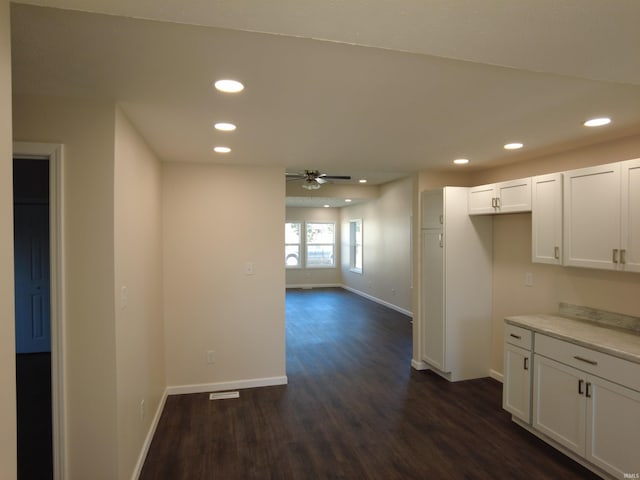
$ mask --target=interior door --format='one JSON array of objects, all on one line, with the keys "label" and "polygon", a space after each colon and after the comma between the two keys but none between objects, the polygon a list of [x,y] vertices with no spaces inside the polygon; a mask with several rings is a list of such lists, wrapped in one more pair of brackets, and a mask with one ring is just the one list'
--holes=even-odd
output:
[{"label": "interior door", "polygon": [[49,206],[44,204],[15,204],[14,209],[15,271],[16,323],[16,353],[28,353],[51,352],[50,308],[49,255],[49,235],[48,212]]}]

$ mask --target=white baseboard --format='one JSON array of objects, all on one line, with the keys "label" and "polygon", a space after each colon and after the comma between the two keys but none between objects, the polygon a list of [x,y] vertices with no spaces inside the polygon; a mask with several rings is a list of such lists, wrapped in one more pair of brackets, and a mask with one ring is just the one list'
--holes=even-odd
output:
[{"label": "white baseboard", "polygon": [[137,480],[142,470],[149,449],[157,428],[161,416],[165,405],[167,396],[168,396],[167,389],[165,389],[156,411],[152,422],[148,431],[132,475],[132,480]]},{"label": "white baseboard", "polygon": [[356,294],[373,301],[394,310],[399,312],[412,318],[413,318],[413,313],[410,311],[373,296],[366,293],[345,285],[341,285],[341,289],[342,288]]},{"label": "white baseboard", "polygon": [[290,289],[302,289],[325,288],[342,288],[342,284],[294,284],[290,285],[286,285],[285,288]]},{"label": "white baseboard", "polygon": [[411,366],[416,370],[425,370],[429,369],[428,365],[424,362],[423,361],[419,361],[412,359],[411,362]]},{"label": "white baseboard", "polygon": [[490,371],[490,377],[500,382],[501,383],[503,383],[504,379],[504,375],[503,374],[492,369]]},{"label": "white baseboard", "polygon": [[271,377],[224,382],[201,384],[173,386],[167,388],[168,395],[173,395],[197,393],[211,392],[251,388],[281,385],[285,385],[289,382],[286,376]]}]

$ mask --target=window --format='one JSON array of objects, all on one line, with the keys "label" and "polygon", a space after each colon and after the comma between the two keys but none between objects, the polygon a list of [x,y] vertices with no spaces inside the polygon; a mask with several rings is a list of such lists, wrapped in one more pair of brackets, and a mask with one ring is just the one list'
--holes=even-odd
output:
[{"label": "window", "polygon": [[334,260],[335,238],[335,223],[306,223],[306,267],[310,268],[317,267],[332,267],[335,265]]},{"label": "window", "polygon": [[363,260],[362,249],[362,220],[359,219],[349,221],[350,262],[350,271],[357,273],[362,273]]},{"label": "window", "polygon": [[285,266],[288,268],[328,268],[335,267],[335,223],[295,222],[287,222],[285,225]]},{"label": "window", "polygon": [[301,267],[301,239],[302,223],[285,223],[285,265],[288,267]]}]

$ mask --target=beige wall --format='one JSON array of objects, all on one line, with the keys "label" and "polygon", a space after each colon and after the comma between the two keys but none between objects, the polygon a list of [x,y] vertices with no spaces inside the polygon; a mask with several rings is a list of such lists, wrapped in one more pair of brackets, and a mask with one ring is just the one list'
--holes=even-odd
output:
[{"label": "beige wall", "polygon": [[342,283],[346,286],[374,297],[407,312],[412,312],[411,264],[412,260],[411,244],[411,223],[413,207],[413,195],[414,179],[410,177],[381,186],[379,198],[363,203],[341,209],[342,237],[342,252],[349,252],[349,221],[353,219],[363,219],[363,270],[361,275],[350,271],[348,253],[342,257]]},{"label": "beige wall", "polygon": [[[323,286],[340,285],[342,282],[340,266],[336,264],[336,268],[286,268],[286,286]],[[340,209],[334,208],[298,208],[290,207],[286,209],[286,222],[333,222],[336,226],[336,248],[334,256],[338,262],[341,254],[340,239]]]},{"label": "beige wall", "polygon": [[[556,311],[558,302],[566,302],[640,317],[640,302],[637,297],[640,290],[640,275],[626,272],[610,272],[592,269],[533,264],[531,260],[531,214],[526,214],[494,215],[493,314],[493,357],[492,368],[497,372],[503,373],[503,318],[508,315]],[[485,172],[477,176],[475,183],[479,184],[546,173],[559,172],[571,169],[640,157],[640,135],[589,147]],[[524,287],[524,279],[527,272],[533,273],[534,283],[532,287]]]},{"label": "beige wall", "polygon": [[0,179],[0,349],[0,425],[0,478],[7,479],[16,478],[16,426],[15,355],[13,265],[13,226],[12,147],[10,31],[9,18],[9,1],[0,0],[0,106]]},{"label": "beige wall", "polygon": [[[285,377],[285,317],[284,313],[285,271],[282,252],[284,243],[285,198],[284,169],[221,166],[194,164],[163,164],[163,240],[165,333],[167,382],[170,387],[281,377]],[[207,350],[215,350],[215,364],[207,364]],[[245,275],[246,262],[253,263],[254,275]]]},{"label": "beige wall", "polygon": [[[114,177],[115,225],[114,229],[115,247],[115,295],[116,313],[115,320],[116,342],[118,442],[118,479],[130,479],[155,414],[161,404],[165,388],[164,345],[162,310],[162,265],[161,186],[160,163],[120,109],[116,109],[115,131],[115,173]],[[121,297],[122,287],[126,287],[126,306]],[[144,414],[140,409],[144,400]]]},{"label": "beige wall", "polygon": [[70,479],[117,479],[116,420],[116,393],[114,275],[114,132],[115,118],[113,105],[105,102],[56,98],[15,96],[14,101],[14,139],[18,141],[61,143],[65,145],[63,162],[64,240],[64,280],[66,367],[65,380],[68,475]]}]

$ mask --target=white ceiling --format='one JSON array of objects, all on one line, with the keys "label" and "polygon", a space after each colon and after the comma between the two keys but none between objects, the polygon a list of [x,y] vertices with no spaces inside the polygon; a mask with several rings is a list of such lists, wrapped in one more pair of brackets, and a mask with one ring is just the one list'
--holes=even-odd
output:
[{"label": "white ceiling", "polygon": [[[640,3],[636,0],[544,0],[528,1],[482,0],[332,0],[224,0],[39,0],[30,3],[59,8],[55,9],[13,4],[12,12],[14,93],[103,97],[118,102],[161,160],[275,166],[291,171],[318,169],[329,174],[368,178],[373,185],[426,169],[452,169],[451,160],[463,156],[472,159],[466,169],[483,168],[640,132]],[[213,80],[229,76],[244,82],[246,91],[233,97],[212,90]],[[615,122],[596,131],[583,128],[581,121],[596,115],[610,115]],[[239,125],[236,132],[220,133],[211,128],[214,121],[230,121]],[[525,142],[524,150],[510,154],[501,148],[506,141]],[[234,151],[224,156],[210,152],[215,144],[229,145]],[[100,12],[105,15],[60,9]]]}]

